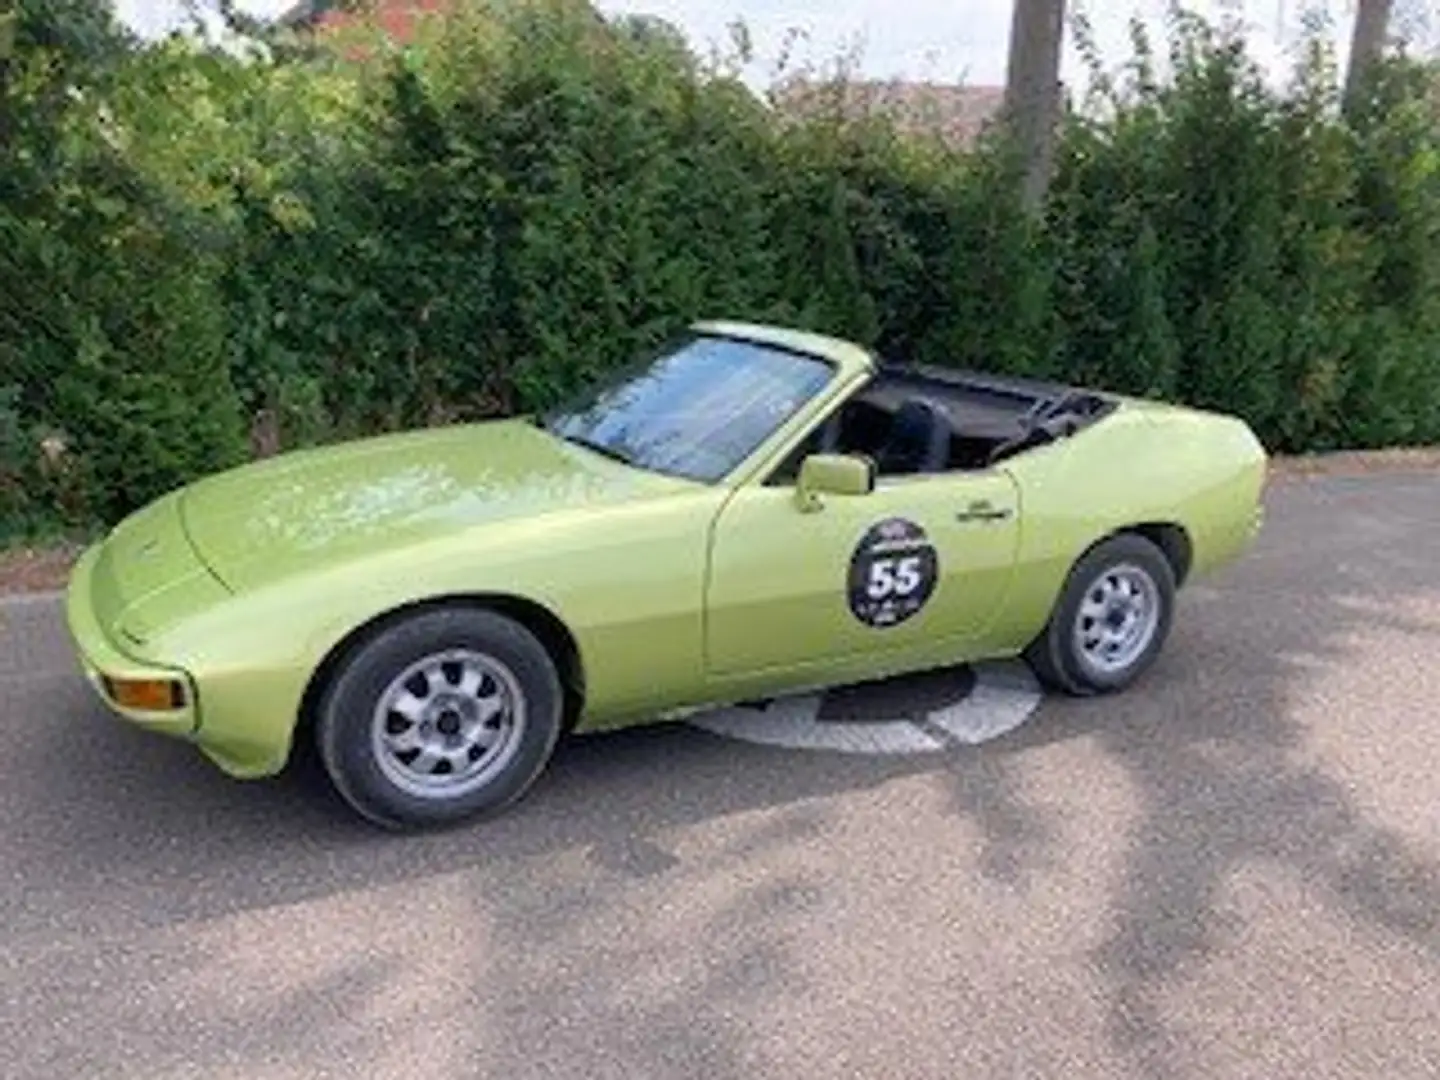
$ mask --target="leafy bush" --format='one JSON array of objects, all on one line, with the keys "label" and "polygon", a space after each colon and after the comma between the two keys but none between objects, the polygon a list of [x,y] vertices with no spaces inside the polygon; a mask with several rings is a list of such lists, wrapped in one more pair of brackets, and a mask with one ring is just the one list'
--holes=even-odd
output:
[{"label": "leafy bush", "polygon": [[1440,151],[1429,67],[1396,57],[1357,116],[1341,118],[1330,56],[1313,46],[1284,90],[1268,87],[1238,41],[1194,18],[1177,23],[1162,77],[1152,44],[1137,32],[1134,63],[1064,119],[1052,198],[1040,219],[1021,213],[1003,144],[993,139],[965,152],[834,106],[785,123],[721,63],[703,62],[655,20],[603,21],[581,0],[465,4],[401,51],[361,31],[335,49],[235,56],[180,37],[143,45],[117,30],[102,0],[20,0],[0,47],[0,536],[50,525],[111,521],[159,492],[247,456],[364,433],[538,408],[696,317],[774,320],[855,338],[895,357],[1072,380],[1238,412],[1275,451],[1440,441]]},{"label": "leafy bush", "polygon": [[6,383],[2,473],[14,495],[0,496],[0,537],[35,529],[47,512],[76,525],[107,520],[202,471],[242,460],[241,419],[223,350],[228,328],[213,285],[216,258],[202,217],[164,192],[126,153],[124,133],[113,114],[135,47],[109,18],[107,6],[74,0],[23,0],[10,16],[7,54],[0,66],[0,383]]}]

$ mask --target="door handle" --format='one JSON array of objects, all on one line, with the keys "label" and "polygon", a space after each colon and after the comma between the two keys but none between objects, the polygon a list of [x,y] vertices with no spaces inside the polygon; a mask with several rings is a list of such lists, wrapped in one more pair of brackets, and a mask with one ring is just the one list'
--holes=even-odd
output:
[{"label": "door handle", "polygon": [[963,510],[957,514],[957,520],[961,522],[982,521],[995,521],[1009,519],[1013,510],[1009,507],[996,507],[988,500],[974,500]]}]

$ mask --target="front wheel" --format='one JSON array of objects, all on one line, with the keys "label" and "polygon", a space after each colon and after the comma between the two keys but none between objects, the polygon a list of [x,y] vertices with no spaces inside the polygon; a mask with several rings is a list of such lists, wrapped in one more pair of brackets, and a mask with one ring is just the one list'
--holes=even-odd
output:
[{"label": "front wheel", "polygon": [[521,796],[541,774],[561,732],[563,695],[558,670],[544,646],[521,624],[491,611],[459,607],[426,612],[396,623],[367,640],[343,664],[320,702],[316,734],[322,762],[333,785],[351,808],[378,825],[396,828],[448,825],[505,806]]},{"label": "front wheel", "polygon": [[1122,534],[1101,542],[1084,555],[1072,569],[1048,625],[1024,654],[1043,683],[1077,697],[1116,692],[1130,686],[1153,664],[1170,632],[1177,589],[1172,565],[1158,547],[1140,535]]}]

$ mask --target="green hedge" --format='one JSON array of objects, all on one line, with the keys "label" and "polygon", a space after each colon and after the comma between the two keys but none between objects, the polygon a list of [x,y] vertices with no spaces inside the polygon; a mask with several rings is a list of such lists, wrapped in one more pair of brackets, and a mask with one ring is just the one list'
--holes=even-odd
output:
[{"label": "green hedge", "polygon": [[1064,123],[1053,194],[1041,220],[1022,215],[1001,143],[962,153],[835,110],[787,123],[721,68],[703,65],[652,24],[603,22],[579,0],[471,5],[401,54],[280,52],[268,59],[237,58],[178,39],[145,46],[120,34],[98,0],[20,0],[0,42],[0,540],[49,528],[102,525],[171,486],[257,453],[404,426],[497,415],[541,405],[697,316],[780,321],[856,338],[898,357],[1075,380],[1238,412],[1275,452],[1440,442],[1440,189],[1431,72],[1419,63],[1392,59],[1361,116],[1340,118],[1329,57],[1313,48],[1284,92],[1268,89],[1238,43],[1195,20],[1178,23],[1162,78],[1143,38],[1125,78],[1077,104]]}]

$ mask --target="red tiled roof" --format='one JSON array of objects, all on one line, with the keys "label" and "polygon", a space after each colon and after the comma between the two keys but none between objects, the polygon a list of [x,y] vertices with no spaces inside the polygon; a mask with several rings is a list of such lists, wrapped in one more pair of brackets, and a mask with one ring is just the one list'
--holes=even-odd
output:
[{"label": "red tiled roof", "polygon": [[[420,18],[443,11],[454,0],[382,0],[375,5],[373,13],[374,25],[393,41],[403,45],[409,40]],[[329,9],[320,14],[313,24],[317,30],[336,30],[362,22],[369,25],[371,16],[351,14],[337,9]]]}]

